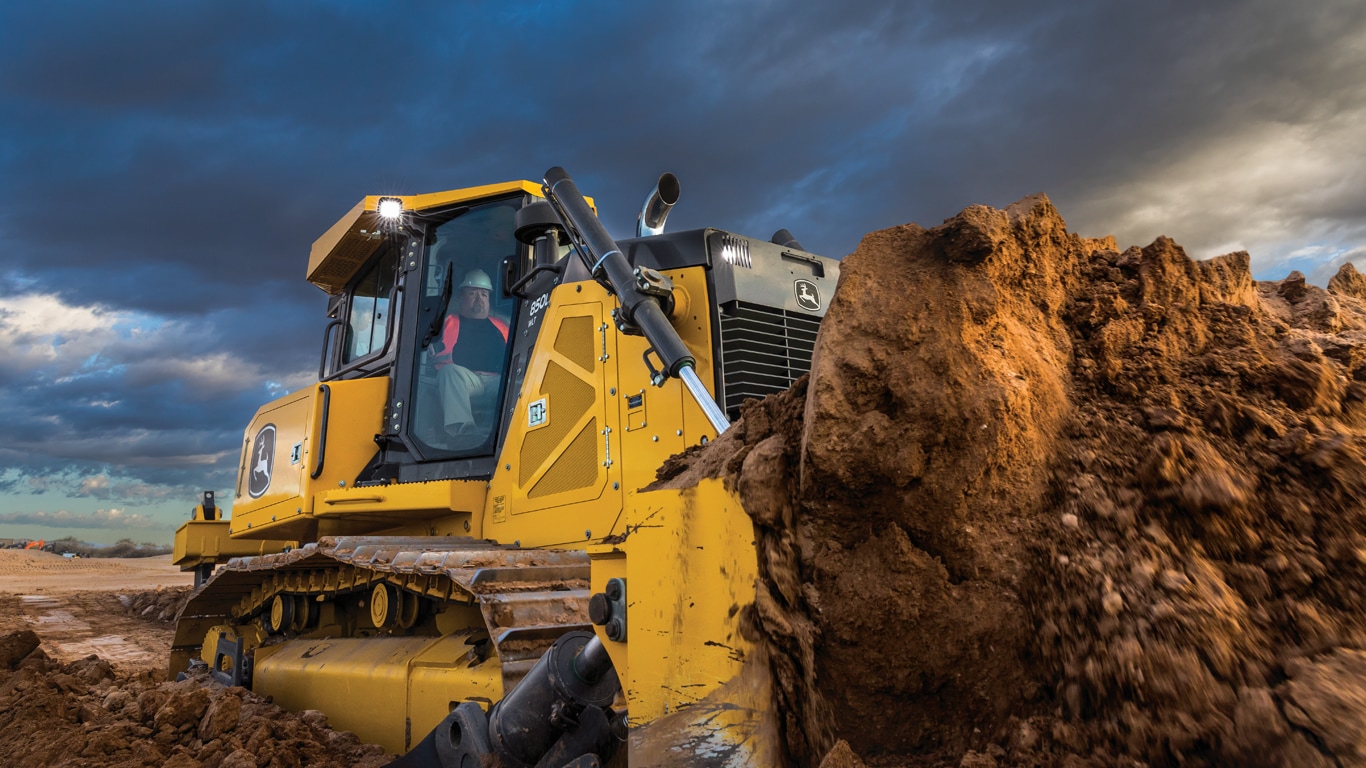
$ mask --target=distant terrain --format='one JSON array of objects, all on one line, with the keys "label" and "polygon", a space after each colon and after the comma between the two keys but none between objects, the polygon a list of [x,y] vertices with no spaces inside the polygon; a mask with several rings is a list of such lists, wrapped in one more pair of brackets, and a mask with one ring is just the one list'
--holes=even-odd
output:
[{"label": "distant terrain", "polygon": [[72,536],[51,541],[20,539],[0,539],[0,548],[25,549],[36,549],[61,555],[71,555],[79,557],[126,558],[157,557],[171,554],[173,548],[169,545],[159,545],[148,542],[136,543],[130,539],[125,538],[111,545],[104,545],[81,541]]}]

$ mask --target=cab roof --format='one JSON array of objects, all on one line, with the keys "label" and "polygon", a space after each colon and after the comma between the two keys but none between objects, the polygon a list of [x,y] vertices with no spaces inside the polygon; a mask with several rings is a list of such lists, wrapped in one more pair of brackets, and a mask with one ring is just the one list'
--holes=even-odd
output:
[{"label": "cab roof", "polygon": [[527,193],[537,197],[542,197],[541,184],[522,180],[438,192],[410,195],[374,195],[365,197],[312,244],[307,275],[308,281],[332,296],[341,293],[347,284],[365,264],[384,240],[382,222],[377,210],[380,199],[397,199],[402,201],[404,212],[432,210],[456,204],[517,193]]}]

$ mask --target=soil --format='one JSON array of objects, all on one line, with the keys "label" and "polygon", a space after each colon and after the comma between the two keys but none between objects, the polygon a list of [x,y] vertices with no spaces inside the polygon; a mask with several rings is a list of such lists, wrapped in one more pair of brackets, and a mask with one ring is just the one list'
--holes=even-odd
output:
[{"label": "soil", "polygon": [[166,558],[148,558],[149,562],[94,559],[74,562],[46,552],[0,551],[0,751],[5,767],[68,766],[72,768],[136,767],[211,768],[376,767],[391,760],[379,746],[361,744],[353,734],[331,730],[321,712],[288,713],[244,689],[220,686],[202,673],[181,682],[164,681],[176,612],[189,594],[191,577],[174,569]]},{"label": "soil", "polygon": [[66,558],[52,553],[35,550],[0,549],[0,591],[17,594],[116,590],[139,591],[161,587],[193,585],[193,575],[173,565],[170,556],[139,558]]},{"label": "soil", "polygon": [[796,765],[947,766],[1366,766],[1366,496],[1366,280],[1347,264],[1324,291],[1295,273],[1280,282],[1253,281],[1246,252],[1196,263],[1166,237],[1140,249],[1074,235],[1045,196],[1035,196],[1002,210],[973,206],[933,230],[909,225],[869,234],[843,263],[840,282],[819,336],[810,377],[784,394],[751,404],[723,437],[670,463],[660,474],[669,486],[722,475],[737,489],[758,530],[761,579],[749,631],[767,646],[790,760]]}]

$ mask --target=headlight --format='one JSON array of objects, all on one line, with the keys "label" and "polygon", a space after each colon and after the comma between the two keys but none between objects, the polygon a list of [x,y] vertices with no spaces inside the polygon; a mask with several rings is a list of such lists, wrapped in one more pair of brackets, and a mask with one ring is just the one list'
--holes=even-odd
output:
[{"label": "headlight", "polygon": [[382,218],[391,220],[397,219],[402,215],[403,209],[403,204],[400,198],[387,197],[381,198],[378,202],[377,209],[379,214]]}]

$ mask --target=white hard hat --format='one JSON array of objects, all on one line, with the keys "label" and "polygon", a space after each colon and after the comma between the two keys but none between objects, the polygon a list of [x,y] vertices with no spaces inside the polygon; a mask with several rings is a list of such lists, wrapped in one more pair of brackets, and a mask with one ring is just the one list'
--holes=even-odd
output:
[{"label": "white hard hat", "polygon": [[462,290],[466,288],[477,288],[492,291],[492,286],[490,278],[483,270],[477,269],[472,269],[466,273],[459,287]]}]

